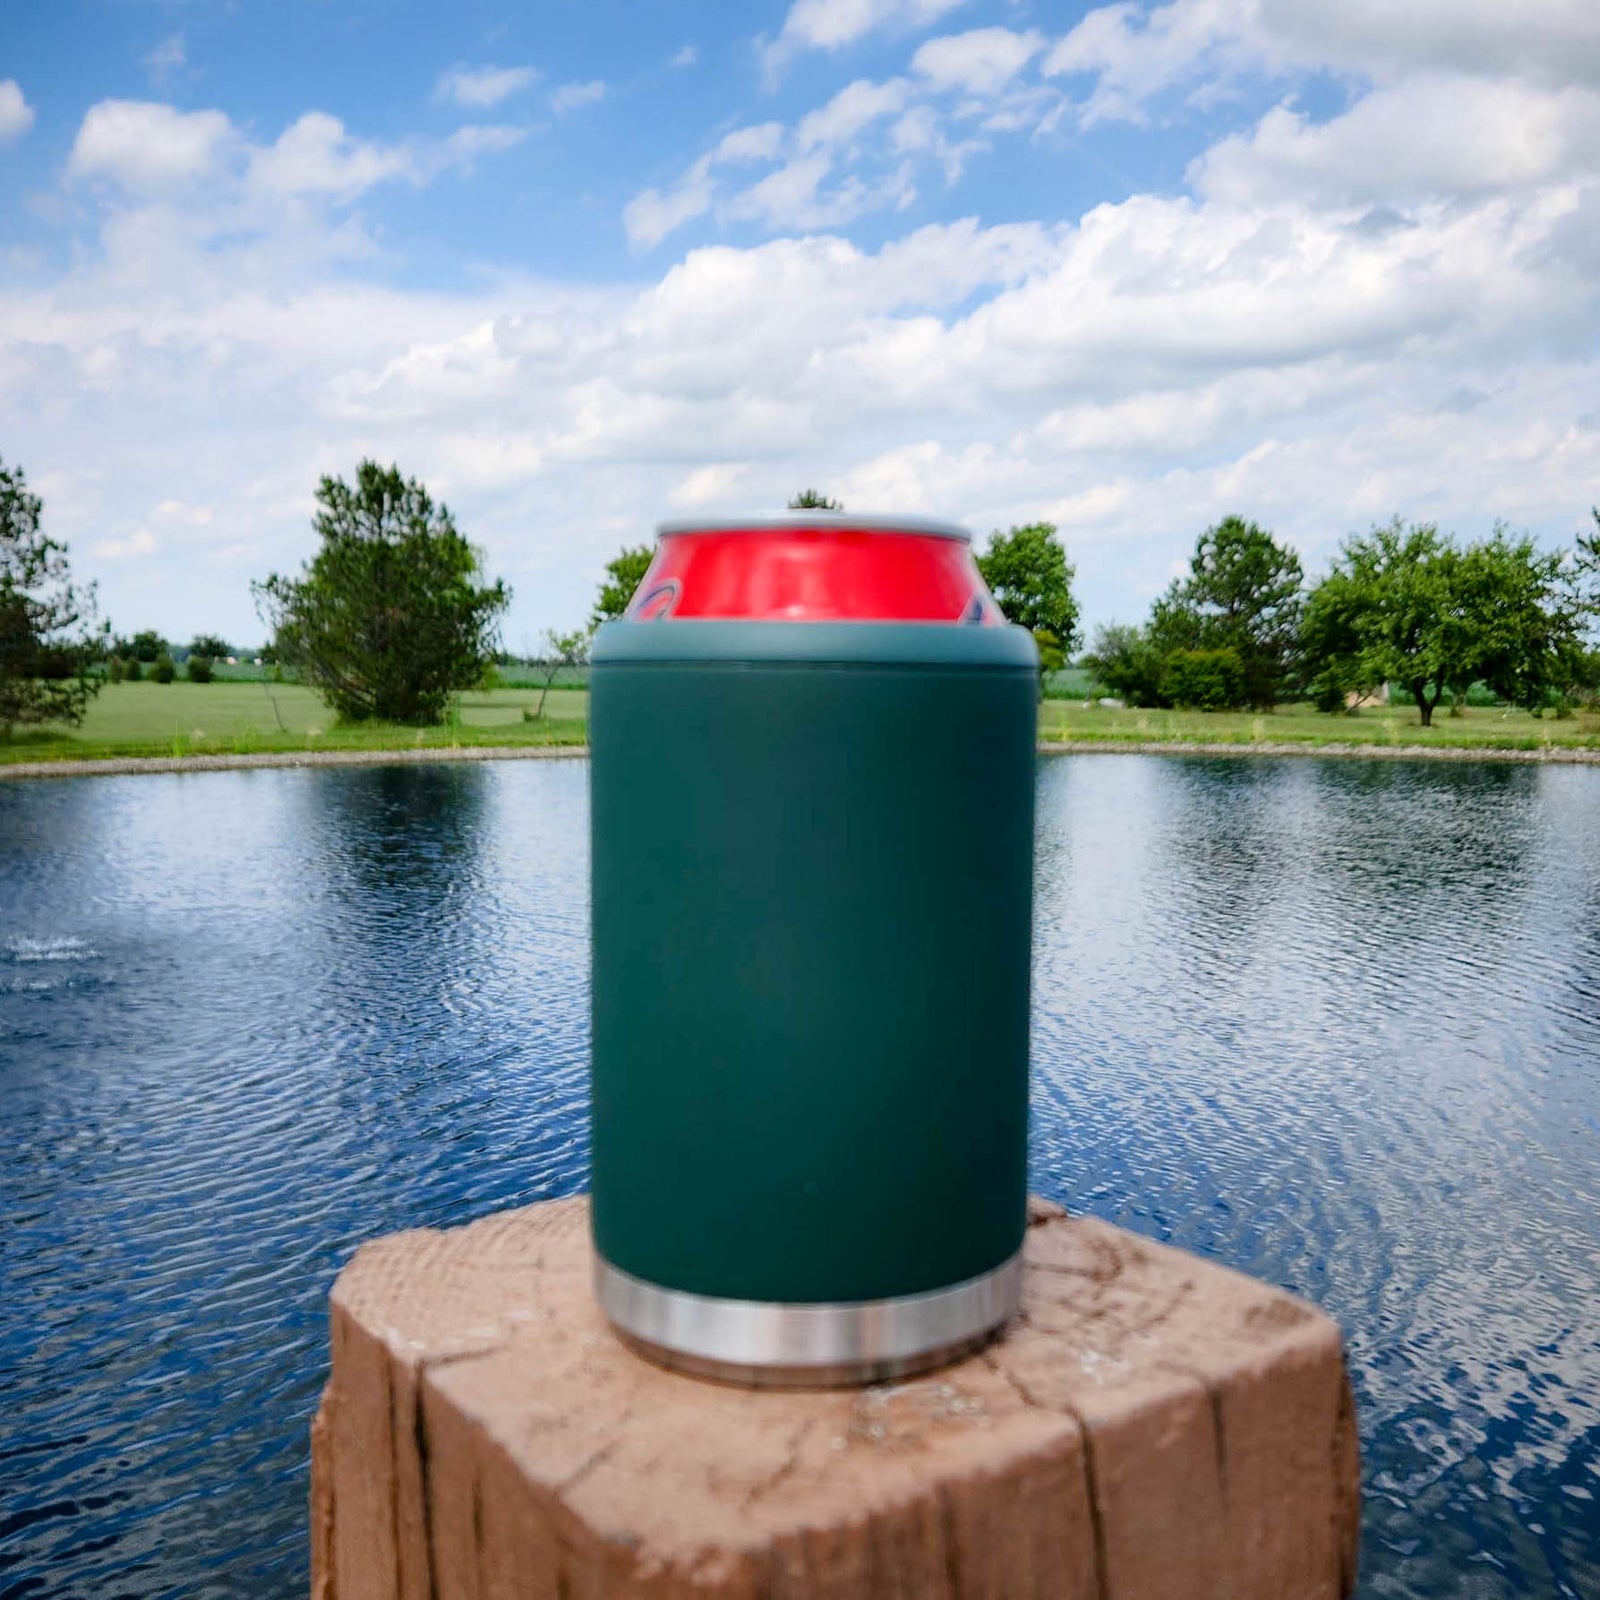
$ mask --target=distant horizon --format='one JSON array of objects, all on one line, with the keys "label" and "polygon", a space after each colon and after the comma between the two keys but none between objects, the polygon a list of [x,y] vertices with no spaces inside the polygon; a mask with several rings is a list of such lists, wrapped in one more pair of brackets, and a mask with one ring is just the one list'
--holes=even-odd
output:
[{"label": "distant horizon", "polygon": [[1475,540],[1498,519],[1552,547],[1589,528],[1600,474],[1600,11],[1551,0],[1510,8],[1302,8],[1281,0],[1049,7],[1026,0],[780,0],[738,9],[590,7],[521,17],[469,0],[443,11],[409,1],[370,18],[337,3],[166,10],[75,0],[11,17],[0,103],[0,462],[21,468],[119,634],[258,636],[249,582],[306,560],[316,479],[374,456],[425,482],[514,592],[503,641],[513,655],[587,619],[605,561],[667,519],[780,505],[802,484],[841,497],[847,508],[947,516],[974,533],[1049,519],[1074,562],[1085,629],[1142,619],[1207,527],[1236,512],[1293,544],[1314,576],[1343,539],[1399,514]]}]

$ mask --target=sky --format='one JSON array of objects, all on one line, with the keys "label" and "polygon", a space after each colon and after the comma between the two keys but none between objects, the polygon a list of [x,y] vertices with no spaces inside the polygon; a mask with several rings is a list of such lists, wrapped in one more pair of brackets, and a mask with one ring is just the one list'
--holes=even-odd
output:
[{"label": "sky", "polygon": [[776,508],[802,485],[828,490],[852,509],[943,515],[976,533],[1043,518],[1060,526],[1088,624],[1140,618],[1210,524],[1233,512],[1267,525],[1321,571],[1344,537],[1398,514],[1477,538],[1500,519],[1553,545],[1583,529],[1600,491],[1600,6],[1593,0],[1181,0],[1056,7],[1016,0],[777,0],[773,3],[352,4],[342,0],[10,0],[0,8],[0,461],[21,466],[116,629],[261,640],[249,583],[311,555],[315,484],[372,456],[423,480],[514,593],[503,636],[515,652],[586,619],[605,560],[665,518]]}]

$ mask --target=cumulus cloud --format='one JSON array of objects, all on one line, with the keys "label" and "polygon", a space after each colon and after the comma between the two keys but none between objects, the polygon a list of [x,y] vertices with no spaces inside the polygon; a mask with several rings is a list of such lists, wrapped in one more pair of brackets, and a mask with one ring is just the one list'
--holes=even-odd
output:
[{"label": "cumulus cloud", "polygon": [[599,101],[606,95],[606,84],[600,80],[564,84],[555,90],[551,98],[551,108],[559,115]]},{"label": "cumulus cloud", "polygon": [[776,39],[765,47],[764,58],[769,71],[776,71],[792,58],[808,50],[836,51],[879,29],[916,30],[930,25],[961,4],[963,0],[794,0]]},{"label": "cumulus cloud", "polygon": [[1415,74],[1467,74],[1499,79],[1520,74],[1551,83],[1592,84],[1600,73],[1600,11],[1587,0],[1528,0],[1512,8],[1491,0],[1418,0],[1400,7],[1383,0],[1353,0],[1333,6],[1307,6],[1296,0],[1172,0],[1163,6],[1122,0],[1089,12],[1046,56],[1044,72],[1060,76],[1087,76],[1093,83],[1079,110],[1084,125],[1106,120],[1143,121],[1149,101],[1165,92],[1207,81],[1208,90],[1235,74],[1331,69],[1383,81]]},{"label": "cumulus cloud", "polygon": [[912,70],[939,89],[958,89],[974,95],[994,95],[1004,88],[1044,47],[1044,38],[1035,31],[1017,32],[1001,27],[988,27],[929,40],[917,50],[911,62]]},{"label": "cumulus cloud", "polygon": [[35,119],[34,110],[28,103],[18,83],[13,79],[0,80],[0,144],[7,143],[22,136],[30,129]]},{"label": "cumulus cloud", "polygon": [[1188,176],[1196,189],[1210,197],[1241,205],[1312,196],[1327,204],[1415,203],[1437,195],[1471,196],[1600,171],[1600,93],[1581,87],[1544,88],[1522,83],[1432,77],[1366,95],[1344,114],[1319,125],[1288,105],[1275,108],[1248,134],[1231,134],[1195,161]]},{"label": "cumulus cloud", "polygon": [[[175,198],[200,188],[228,188],[235,203],[246,204],[254,198],[316,197],[347,203],[382,182],[397,180],[423,185],[448,169],[468,167],[477,156],[508,149],[526,137],[525,129],[496,125],[469,125],[442,139],[417,139],[388,143],[352,136],[340,119],[323,112],[306,112],[269,144],[251,144],[222,111],[210,110],[183,113],[164,103],[111,100],[92,106],[83,119],[68,161],[69,179],[105,181],[137,199]],[[223,202],[212,192],[212,208]]]},{"label": "cumulus cloud", "polygon": [[217,175],[239,139],[227,115],[213,110],[184,113],[162,103],[106,100],[90,108],[81,124],[68,160],[68,175],[81,179],[106,179],[134,193],[152,194],[181,188]]},{"label": "cumulus cloud", "polygon": [[[645,535],[661,509],[780,503],[797,481],[826,480],[852,508],[927,509],[984,529],[1044,515],[1062,523],[1091,620],[1136,614],[1201,527],[1239,509],[1298,543],[1314,567],[1342,534],[1398,511],[1475,532],[1496,516],[1558,538],[1582,522],[1600,476],[1600,137],[1595,90],[1525,49],[1514,72],[1381,52],[1368,34],[1341,22],[1340,67],[1367,51],[1346,107],[1319,119],[1291,98],[1212,140],[1178,192],[1135,194],[1070,215],[986,228],[977,219],[916,228],[868,248],[834,231],[853,214],[900,204],[941,145],[1037,86],[1041,47],[1025,33],[930,53],[908,44],[901,76],[849,83],[802,118],[722,130],[679,176],[629,203],[629,236],[649,244],[691,217],[747,218],[780,237],[698,247],[629,283],[582,292],[510,274],[435,294],[363,277],[345,208],[367,185],[417,181],[516,134],[482,127],[434,143],[368,141],[315,112],[268,141],[163,108],[135,114],[142,167],[87,117],[72,162],[86,208],[106,196],[99,254],[75,269],[71,295],[0,286],[0,325],[29,333],[0,346],[0,428],[51,495],[52,526],[82,549],[118,623],[196,626],[159,610],[177,572],[212,626],[252,636],[244,578],[304,554],[314,479],[376,451],[426,478],[518,591],[511,636],[586,615],[602,561]],[[1166,91],[1191,92],[1197,51],[1213,83],[1234,71],[1278,72],[1319,49],[1267,0],[1179,1],[1095,12],[1069,35],[1082,67],[1056,65],[1084,116],[1102,89],[1133,116]],[[240,206],[272,200],[280,254],[183,208],[182,184],[232,185]],[[213,511],[209,523],[160,512],[173,494]],[[351,251],[333,282],[314,262],[336,240]],[[1534,6],[1534,30],[1557,28],[1560,8]]]},{"label": "cumulus cloud", "polygon": [[669,500],[676,509],[699,510],[728,501],[745,475],[746,468],[740,463],[712,463],[694,470],[669,492]]},{"label": "cumulus cloud", "polygon": [[435,92],[436,98],[470,108],[481,109],[491,108],[512,96],[527,89],[538,77],[537,70],[530,66],[503,68],[491,65],[475,68],[457,65],[442,75]]},{"label": "cumulus cloud", "polygon": [[251,177],[255,184],[281,195],[319,194],[349,198],[384,180],[409,174],[411,160],[403,149],[351,137],[340,120],[326,113],[310,112],[297,119],[271,146],[256,151],[251,162]]}]

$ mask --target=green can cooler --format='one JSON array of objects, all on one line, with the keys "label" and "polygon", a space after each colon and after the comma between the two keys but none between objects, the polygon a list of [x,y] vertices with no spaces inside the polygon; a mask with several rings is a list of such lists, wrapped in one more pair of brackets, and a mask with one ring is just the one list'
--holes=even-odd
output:
[{"label": "green can cooler", "polygon": [[1017,1308],[1024,1229],[1037,652],[1028,632],[1005,624],[982,584],[964,530],[933,522],[813,514],[662,526],[655,559],[623,620],[602,626],[594,644],[590,693],[593,971],[593,1212],[597,1297],[614,1327],[644,1353],[669,1365],[737,1382],[816,1385],[872,1381],[932,1366],[981,1344]]}]

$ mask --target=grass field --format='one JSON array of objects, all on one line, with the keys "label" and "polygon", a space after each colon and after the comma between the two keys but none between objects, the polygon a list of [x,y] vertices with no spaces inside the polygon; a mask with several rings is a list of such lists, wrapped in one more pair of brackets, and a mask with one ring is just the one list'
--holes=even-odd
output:
[{"label": "grass field", "polygon": [[[584,743],[588,693],[574,689],[551,690],[539,721],[524,719],[540,698],[536,688],[507,688],[461,695],[453,721],[426,730],[386,724],[340,726],[312,690],[265,681],[108,685],[92,703],[82,728],[50,727],[21,731],[0,745],[0,762],[268,752],[313,749],[368,750]],[[1356,716],[1328,716],[1304,706],[1283,707],[1267,715],[1116,709],[1051,698],[1040,705],[1040,737],[1048,741],[1179,742],[1214,744],[1397,745],[1460,748],[1536,749],[1546,745],[1600,748],[1600,714],[1584,714],[1561,720],[1492,708],[1470,708],[1459,718],[1440,712],[1432,729],[1422,729],[1414,707],[1371,708]]]},{"label": "grass field", "polygon": [[1049,741],[1185,742],[1214,744],[1292,743],[1319,746],[1361,744],[1461,748],[1537,749],[1545,745],[1600,748],[1600,715],[1589,713],[1558,720],[1503,708],[1466,708],[1458,718],[1440,709],[1431,728],[1423,728],[1414,705],[1366,708],[1357,715],[1328,715],[1304,704],[1280,707],[1268,714],[1119,709],[1066,700],[1045,700],[1040,707],[1040,737]]},{"label": "grass field", "polygon": [[207,685],[138,683],[109,685],[94,699],[80,728],[53,726],[17,732],[9,742],[0,742],[0,762],[330,749],[359,750],[492,745],[583,744],[586,734],[587,694],[581,691],[551,690],[539,722],[526,722],[522,713],[538,704],[538,690],[520,689],[464,694],[458,701],[458,720],[427,729],[381,724],[341,726],[315,692],[293,685],[219,680]]}]

